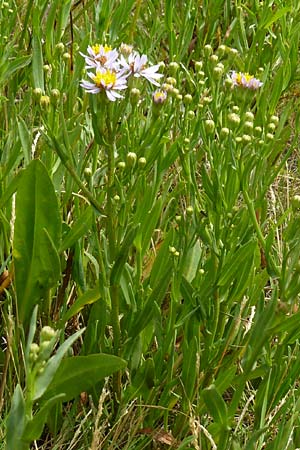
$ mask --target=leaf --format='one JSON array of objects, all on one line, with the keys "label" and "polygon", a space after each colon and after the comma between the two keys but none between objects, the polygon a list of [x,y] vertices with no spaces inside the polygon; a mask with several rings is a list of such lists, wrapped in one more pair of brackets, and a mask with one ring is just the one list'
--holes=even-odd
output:
[{"label": "leaf", "polygon": [[43,93],[44,91],[44,81],[43,62],[43,58],[41,41],[39,37],[34,33],[32,39],[32,66],[33,82],[34,88],[36,88],[41,89]]},{"label": "leaf", "polygon": [[17,121],[18,129],[19,134],[23,150],[25,161],[28,165],[31,159],[31,143],[32,139],[29,132],[28,128],[25,122],[22,118],[23,117],[19,117]]},{"label": "leaf", "polygon": [[121,247],[114,264],[112,268],[110,280],[112,285],[113,285],[119,282],[123,269],[127,260],[130,248],[134,240],[137,231],[140,225],[139,224],[131,227],[122,242]]},{"label": "leaf", "polygon": [[45,393],[44,398],[49,398],[58,393],[65,393],[65,401],[71,400],[84,391],[88,391],[96,385],[100,381],[113,373],[126,367],[127,363],[122,359],[113,355],[103,354],[93,354],[86,356],[77,356],[63,360],[52,381]]},{"label": "leaf", "polygon": [[95,288],[87,291],[77,299],[67,311],[61,319],[60,324],[60,328],[65,323],[72,317],[78,313],[85,305],[94,303],[100,299],[100,291],[99,286]]},{"label": "leaf", "polygon": [[66,250],[74,245],[87,231],[91,229],[91,227],[93,216],[93,208],[89,205],[82,214],[74,224],[70,230],[64,238],[59,250],[59,254],[60,253]]},{"label": "leaf", "polygon": [[[46,364],[44,370],[40,376],[36,380],[34,388],[33,397],[32,395],[33,400],[39,399],[45,392],[52,381],[61,363],[62,358],[68,350],[76,340],[83,333],[85,329],[83,329],[78,331],[67,339],[59,348],[54,356],[51,357]],[[56,391],[53,395],[57,395]]]},{"label": "leaf", "polygon": [[60,275],[59,259],[54,243],[60,244],[61,224],[57,199],[54,188],[45,166],[38,160],[34,160],[25,169],[19,182],[16,199],[16,215],[13,248],[13,253],[15,272],[15,279],[19,319],[24,325],[29,320],[34,306],[43,296],[47,290],[54,286]]},{"label": "leaf", "polygon": [[219,393],[214,385],[212,385],[205,389],[204,389],[202,393],[204,400],[209,412],[214,419],[215,423],[220,424],[227,430],[228,428],[228,411],[225,402],[222,397]]},{"label": "leaf", "polygon": [[22,390],[19,384],[15,388],[11,404],[11,408],[8,417],[7,422],[6,445],[6,450],[24,450],[24,445],[21,440],[25,424],[25,402]]},{"label": "leaf", "polygon": [[65,394],[59,394],[47,401],[41,408],[27,424],[24,432],[22,437],[24,441],[29,442],[39,439],[43,431],[44,426],[47,420],[47,418],[52,406],[58,402],[64,400]]}]

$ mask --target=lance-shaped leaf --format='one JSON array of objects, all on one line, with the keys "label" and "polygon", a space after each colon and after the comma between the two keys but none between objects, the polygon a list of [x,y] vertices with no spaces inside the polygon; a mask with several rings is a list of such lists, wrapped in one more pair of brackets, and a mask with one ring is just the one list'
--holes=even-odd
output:
[{"label": "lance-shaped leaf", "polygon": [[19,182],[16,200],[16,216],[14,234],[13,251],[18,312],[20,322],[26,323],[31,316],[33,308],[50,288],[54,286],[60,275],[60,263],[56,248],[60,244],[61,222],[57,199],[52,182],[44,165],[38,160],[34,160],[25,169]]}]

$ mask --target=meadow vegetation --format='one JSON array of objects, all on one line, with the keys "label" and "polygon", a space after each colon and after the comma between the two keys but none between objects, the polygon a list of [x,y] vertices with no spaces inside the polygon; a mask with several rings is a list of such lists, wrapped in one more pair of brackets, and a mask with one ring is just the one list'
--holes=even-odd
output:
[{"label": "meadow vegetation", "polygon": [[0,0],[0,334],[0,448],[8,450],[184,449],[199,450],[295,450],[300,447],[300,400],[298,396],[300,365],[300,293],[299,68],[300,10],[299,0],[201,0],[122,0],[100,1],[81,0]]}]

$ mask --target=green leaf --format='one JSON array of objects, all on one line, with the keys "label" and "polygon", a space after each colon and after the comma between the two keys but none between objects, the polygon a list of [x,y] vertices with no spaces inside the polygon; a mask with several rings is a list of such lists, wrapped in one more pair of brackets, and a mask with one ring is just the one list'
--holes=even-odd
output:
[{"label": "green leaf", "polygon": [[41,408],[27,424],[24,432],[22,437],[24,441],[29,442],[39,439],[43,431],[44,426],[47,420],[47,418],[52,406],[58,402],[64,400],[65,396],[64,394],[59,394],[47,401]]},{"label": "green leaf", "polygon": [[34,33],[32,39],[32,66],[33,82],[34,88],[38,88],[42,90],[44,93],[44,81],[43,62],[43,58],[41,41],[39,37]]},{"label": "green leaf", "polygon": [[26,164],[30,164],[29,163],[31,159],[31,144],[32,138],[30,134],[27,126],[25,122],[22,118],[23,117],[19,117],[17,121],[18,129],[23,151]]},{"label": "green leaf", "polygon": [[82,214],[74,224],[70,230],[64,238],[60,248],[59,253],[63,252],[74,245],[87,231],[91,229],[91,226],[94,214],[92,206],[88,206]]},{"label": "green leaf", "polygon": [[45,393],[44,398],[48,398],[58,393],[64,393],[66,402],[74,398],[84,391],[88,391],[96,385],[100,381],[113,373],[126,367],[127,363],[122,359],[113,355],[103,354],[94,354],[86,356],[77,356],[63,360],[50,385]]},{"label": "green leaf", "polygon": [[61,326],[65,323],[72,317],[78,313],[85,305],[94,303],[100,299],[100,291],[99,286],[95,288],[87,291],[77,299],[62,317],[60,322],[60,326]]},{"label": "green leaf", "polygon": [[57,199],[54,188],[45,166],[38,160],[34,160],[26,168],[19,182],[16,200],[16,216],[13,249],[18,312],[20,322],[26,323],[31,315],[33,307],[43,296],[47,290],[54,286],[60,275],[59,258],[54,243],[59,244],[61,232],[61,223]]},{"label": "green leaf", "polygon": [[226,404],[222,397],[219,393],[214,385],[212,385],[205,389],[204,389],[202,393],[204,400],[209,412],[217,424],[221,424],[227,431],[228,427],[228,412]]},{"label": "green leaf", "polygon": [[7,422],[6,445],[6,450],[22,450],[27,447],[25,447],[21,440],[25,425],[25,402],[22,390],[19,384],[18,384],[15,389],[11,404],[11,408],[8,417]]},{"label": "green leaf", "polygon": [[131,226],[127,233],[121,245],[120,251],[116,258],[116,260],[112,268],[110,280],[112,285],[113,285],[119,282],[123,269],[127,260],[130,249],[132,245],[138,229],[140,225]]},{"label": "green leaf", "polygon": [[[52,356],[48,361],[41,375],[37,377],[34,388],[33,396],[33,400],[39,399],[45,392],[52,381],[61,363],[63,357],[68,350],[76,340],[84,331],[84,329],[78,331],[73,335],[71,336],[60,346],[55,355]],[[56,391],[52,396],[57,394]]]}]

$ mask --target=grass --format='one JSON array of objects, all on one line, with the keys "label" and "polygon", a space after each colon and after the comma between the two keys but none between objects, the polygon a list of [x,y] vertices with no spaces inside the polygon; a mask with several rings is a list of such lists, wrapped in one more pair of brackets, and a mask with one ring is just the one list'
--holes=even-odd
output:
[{"label": "grass", "polygon": [[[50,449],[142,449],[295,450],[300,447],[299,420],[299,299],[300,213],[298,148],[299,138],[299,6],[297,1],[217,1],[133,0],[93,2],[0,1],[0,107],[2,120],[0,130],[0,306],[1,310],[0,389],[0,447],[7,450]],[[123,91],[111,90],[108,80],[115,82],[115,69],[105,73],[106,88],[95,94],[86,91],[84,82],[95,69],[85,69],[88,45],[105,44],[120,52],[126,43],[148,58],[148,70],[142,65],[139,78],[127,75]],[[124,97],[111,101],[119,93]]]}]

